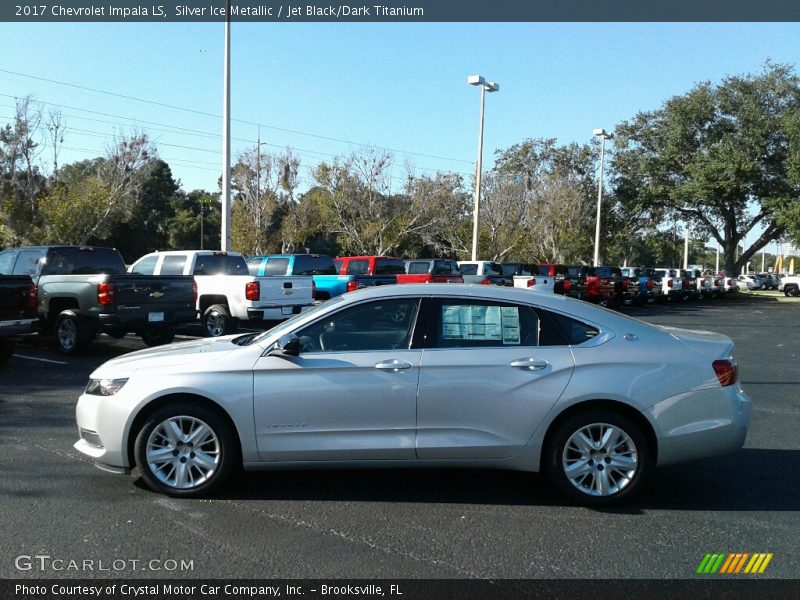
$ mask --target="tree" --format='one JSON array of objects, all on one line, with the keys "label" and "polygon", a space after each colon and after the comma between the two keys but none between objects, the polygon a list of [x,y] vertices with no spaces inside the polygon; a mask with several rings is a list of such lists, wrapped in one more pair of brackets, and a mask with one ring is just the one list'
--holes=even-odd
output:
[{"label": "tree", "polygon": [[[800,107],[800,87],[794,70],[789,66],[767,63],[760,74],[727,77],[718,86],[705,81],[686,94],[669,99],[660,110],[640,113],[633,119],[618,126],[612,163],[615,194],[623,206],[629,206],[636,212],[647,215],[651,224],[665,218],[687,220],[695,236],[711,236],[722,246],[727,273],[736,273],[761,248],[784,233],[794,217],[800,216],[800,179],[797,175],[800,147],[797,118]],[[763,233],[736,258],[736,248],[756,226],[763,227]]]}]

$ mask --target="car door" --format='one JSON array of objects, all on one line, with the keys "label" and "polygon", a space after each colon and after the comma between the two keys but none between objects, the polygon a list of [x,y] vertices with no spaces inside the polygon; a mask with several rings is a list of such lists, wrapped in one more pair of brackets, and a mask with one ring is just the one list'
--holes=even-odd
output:
[{"label": "car door", "polygon": [[469,459],[510,457],[522,449],[542,420],[564,391],[573,371],[574,361],[569,345],[552,343],[561,339],[549,321],[542,321],[532,305],[464,297],[426,300],[426,343],[421,365],[417,413],[417,456],[422,459]]},{"label": "car door", "polygon": [[413,348],[411,343],[419,309],[420,298],[395,297],[359,303],[324,317],[294,332],[300,338],[301,350],[298,357],[263,356],[256,364],[254,374],[254,416],[259,455],[263,461],[342,461],[364,459],[415,459],[416,402],[421,350]]}]

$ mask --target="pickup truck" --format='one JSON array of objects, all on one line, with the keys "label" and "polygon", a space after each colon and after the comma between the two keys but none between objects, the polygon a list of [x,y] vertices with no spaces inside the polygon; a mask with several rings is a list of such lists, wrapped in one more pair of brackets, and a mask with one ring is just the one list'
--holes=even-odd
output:
[{"label": "pickup truck", "polygon": [[0,365],[4,364],[14,353],[14,337],[20,335],[32,332],[38,322],[37,309],[38,304],[36,287],[29,276],[5,274],[3,266],[10,272],[13,265],[9,265],[10,261],[6,260],[4,265],[0,265]]},{"label": "pickup truck", "polygon": [[622,276],[627,280],[627,288],[624,294],[624,304],[628,305],[633,304],[651,304],[657,301],[664,299],[663,289],[659,278],[657,278],[654,269],[639,267],[621,267]]},{"label": "pickup truck", "polygon": [[486,285],[497,284],[496,280],[502,277],[502,266],[498,263],[487,261],[458,261],[457,264],[460,272],[465,283]]},{"label": "pickup truck", "polygon": [[405,274],[405,264],[403,260],[398,258],[379,256],[347,256],[334,258],[334,262],[338,274],[345,277],[346,291],[348,292],[367,287],[396,284],[399,275]]},{"label": "pickup truck", "polygon": [[796,297],[800,296],[800,277],[795,275],[788,275],[781,278],[778,286],[778,290],[783,292],[786,297]]},{"label": "pickup truck", "polygon": [[680,270],[668,268],[654,268],[655,276],[660,280],[664,297],[670,301],[681,301],[688,300],[688,285],[684,286],[681,276]]},{"label": "pickup truck", "polygon": [[569,277],[570,282],[568,295],[583,300],[595,303],[604,306],[618,306],[624,303],[624,295],[627,288],[628,281],[622,277],[622,273],[620,267],[606,266],[597,266],[597,267],[577,265],[568,267]]},{"label": "pickup truck", "polygon": [[414,259],[405,261],[405,274],[397,275],[397,284],[420,283],[465,283],[456,261],[447,259]]},{"label": "pickup truck", "polygon": [[122,256],[113,248],[67,246],[42,246],[8,249],[0,253],[0,263],[13,262],[12,273],[29,275],[37,289],[37,311],[41,321],[41,333],[54,332],[57,349],[66,354],[77,354],[102,332],[119,339],[131,331],[139,335],[148,346],[169,343],[174,337],[174,326],[196,319],[194,304],[196,290],[192,278],[179,276],[167,277],[139,276],[126,274]]},{"label": "pickup truck", "polygon": [[338,275],[335,264],[330,256],[313,254],[277,254],[273,255],[254,256],[247,259],[247,264],[250,274],[257,277],[282,276],[311,276],[315,285],[315,300],[324,301],[347,292],[347,277]]},{"label": "pickup truck", "polygon": [[194,277],[197,286],[196,311],[200,315],[205,333],[211,338],[234,333],[241,321],[258,322],[284,320],[314,306],[314,284],[311,276],[276,277],[255,277],[250,275],[245,259],[240,253],[209,250],[165,251],[151,253],[142,257],[131,266],[130,272],[155,275],[180,274]]}]

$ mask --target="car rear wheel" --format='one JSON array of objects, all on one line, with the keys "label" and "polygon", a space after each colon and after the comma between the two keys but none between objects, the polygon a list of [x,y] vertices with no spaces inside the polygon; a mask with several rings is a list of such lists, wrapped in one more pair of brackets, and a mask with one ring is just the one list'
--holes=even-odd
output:
[{"label": "car rear wheel", "polygon": [[85,325],[77,314],[70,310],[65,310],[60,313],[56,319],[54,329],[56,347],[60,352],[70,355],[76,354],[90,343],[92,336]]},{"label": "car rear wheel", "polygon": [[654,464],[650,449],[640,427],[629,418],[611,411],[598,410],[580,413],[563,422],[553,434],[546,452],[546,472],[562,493],[578,503],[589,506],[609,506],[625,501],[640,490],[654,468]]},{"label": "car rear wheel", "polygon": [[793,285],[787,285],[784,289],[785,296],[790,297],[796,297],[800,296],[800,287]]},{"label": "car rear wheel", "polygon": [[227,306],[220,304],[216,304],[208,307],[203,316],[203,324],[206,335],[210,337],[217,337],[230,334],[235,333],[237,326],[235,319],[231,316]]},{"label": "car rear wheel", "polygon": [[134,448],[135,458],[142,478],[149,487],[155,491],[175,497],[195,497],[207,494],[228,480],[240,463],[240,453],[235,434],[225,420],[216,413],[202,406],[180,403],[163,408],[151,415],[137,436]]}]

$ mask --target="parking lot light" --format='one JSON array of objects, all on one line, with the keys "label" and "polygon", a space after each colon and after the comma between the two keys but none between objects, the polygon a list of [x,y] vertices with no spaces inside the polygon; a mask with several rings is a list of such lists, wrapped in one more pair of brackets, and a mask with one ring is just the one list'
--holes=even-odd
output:
[{"label": "parking lot light", "polygon": [[483,76],[479,75],[472,75],[468,77],[468,84],[481,87],[479,139],[478,142],[478,152],[476,164],[476,176],[474,198],[473,232],[471,261],[477,261],[478,230],[479,214],[479,207],[481,188],[482,163],[483,143],[484,119],[485,93],[499,91],[499,84],[492,82],[487,82]]},{"label": "parking lot light", "polygon": [[604,159],[604,154],[605,140],[613,138],[613,133],[607,131],[601,128],[597,128],[593,130],[593,135],[601,137],[600,172],[598,190],[598,197],[596,221],[596,225],[594,255],[594,267],[599,265],[600,228],[601,220],[601,211],[603,187]]}]

